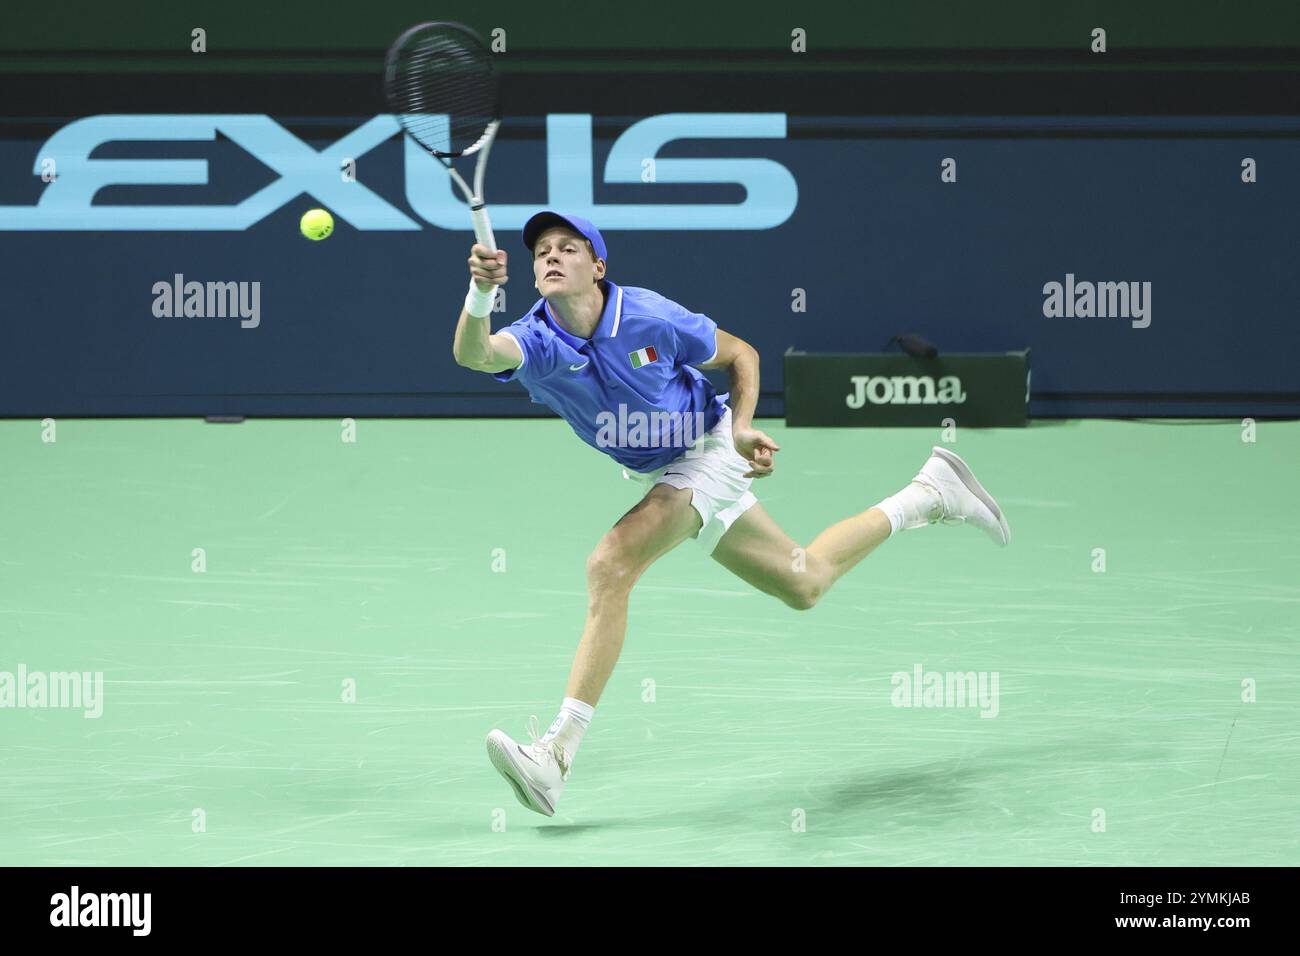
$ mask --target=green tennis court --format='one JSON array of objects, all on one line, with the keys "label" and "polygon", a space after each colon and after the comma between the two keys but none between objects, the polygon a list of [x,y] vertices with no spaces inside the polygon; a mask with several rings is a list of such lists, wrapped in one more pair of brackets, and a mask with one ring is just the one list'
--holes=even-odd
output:
[{"label": "green tennis court", "polygon": [[[350,444],[336,421],[61,420],[51,443],[37,421],[0,421],[0,672],[103,672],[102,716],[74,707],[8,706],[0,710],[0,863],[25,865],[458,864],[1298,865],[1300,512],[1293,506],[1300,424],[1260,422],[1256,442],[1243,442],[1241,423],[1040,422],[1025,430],[961,431],[955,445],[1006,509],[1015,537],[1003,551],[969,528],[933,527],[890,540],[806,613],[749,589],[688,541],[652,567],[633,592],[625,652],[601,701],[555,818],[523,809],[485,758],[484,735],[495,726],[521,738],[530,713],[547,721],[559,703],[585,611],[584,560],[602,533],[637,500],[615,465],[554,420],[361,420]],[[781,443],[776,474],[753,487],[771,514],[800,542],[898,488],[940,440],[937,430],[789,429],[771,418],[755,423]],[[896,675],[974,673],[996,699],[895,707]]]}]

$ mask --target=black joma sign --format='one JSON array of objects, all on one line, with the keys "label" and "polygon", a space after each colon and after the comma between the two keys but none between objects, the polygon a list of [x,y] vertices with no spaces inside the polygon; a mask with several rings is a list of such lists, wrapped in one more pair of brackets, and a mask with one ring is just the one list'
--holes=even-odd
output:
[{"label": "black joma sign", "polygon": [[1002,354],[951,354],[927,360],[899,354],[827,354],[788,352],[785,357],[785,392],[786,420],[788,425],[834,427],[871,426],[938,427],[951,418],[955,424],[976,427],[1026,426],[1029,385],[1028,350]]}]

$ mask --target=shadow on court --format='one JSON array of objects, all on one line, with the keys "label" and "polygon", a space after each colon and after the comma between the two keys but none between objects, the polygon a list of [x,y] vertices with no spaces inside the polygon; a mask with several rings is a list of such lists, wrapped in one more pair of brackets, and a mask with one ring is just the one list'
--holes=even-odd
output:
[{"label": "shadow on court", "polygon": [[569,824],[554,820],[536,827],[539,835],[554,838],[616,830],[660,830],[689,827],[750,832],[764,827],[761,821],[776,820],[788,825],[793,807],[830,815],[835,824],[818,826],[824,832],[861,830],[861,813],[870,813],[872,820],[908,825],[932,824],[967,815],[973,818],[984,817],[992,794],[1015,792],[1043,771],[1084,773],[1091,767],[1131,763],[1155,764],[1168,756],[1166,751],[1150,747],[1135,747],[1120,739],[1102,743],[1094,738],[974,754],[916,767],[887,771],[862,769],[835,780],[794,790],[778,785],[769,794],[756,798],[751,790],[718,805],[651,815],[612,817]]}]

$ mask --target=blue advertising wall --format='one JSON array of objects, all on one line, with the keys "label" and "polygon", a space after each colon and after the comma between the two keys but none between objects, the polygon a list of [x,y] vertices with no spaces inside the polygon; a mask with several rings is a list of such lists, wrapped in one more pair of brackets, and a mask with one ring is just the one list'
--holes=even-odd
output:
[{"label": "blue advertising wall", "polygon": [[[499,241],[515,265],[496,329],[521,315],[536,299],[517,229],[528,214],[551,203],[588,216],[605,229],[614,281],[658,290],[754,344],[762,354],[762,415],[780,415],[783,351],[878,351],[897,332],[918,332],[950,352],[1031,350],[1034,415],[1296,414],[1300,409],[1295,363],[1300,336],[1295,296],[1300,120],[1293,117],[802,117],[739,113],[662,118],[572,115],[510,120],[491,156],[486,189]],[[106,117],[72,127],[73,117],[7,130],[0,143],[0,415],[549,415],[521,389],[454,365],[451,337],[467,283],[468,216],[438,164],[405,146],[389,116],[303,120],[249,116]],[[1128,319],[1045,317],[1043,288],[1068,276],[1081,281],[1151,283],[1150,325],[1136,329]],[[238,318],[157,317],[154,286],[184,281],[260,282],[260,322],[244,328]],[[333,209],[337,231],[322,243],[300,237],[297,218],[315,204]],[[956,182],[941,182],[943,159],[956,160]],[[356,182],[343,182],[341,160],[355,159]],[[1257,182],[1241,181],[1246,157],[1256,163]],[[54,182],[41,180],[44,159],[54,159]],[[794,290],[804,290],[807,311],[793,311]]]}]

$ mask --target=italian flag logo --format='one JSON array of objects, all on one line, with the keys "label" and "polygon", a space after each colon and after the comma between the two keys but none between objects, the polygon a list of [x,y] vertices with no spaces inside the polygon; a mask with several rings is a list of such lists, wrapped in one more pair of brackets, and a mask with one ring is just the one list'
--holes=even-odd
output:
[{"label": "italian flag logo", "polygon": [[629,358],[633,368],[637,369],[654,362],[657,360],[657,353],[653,346],[649,346],[642,349],[629,353]]}]

